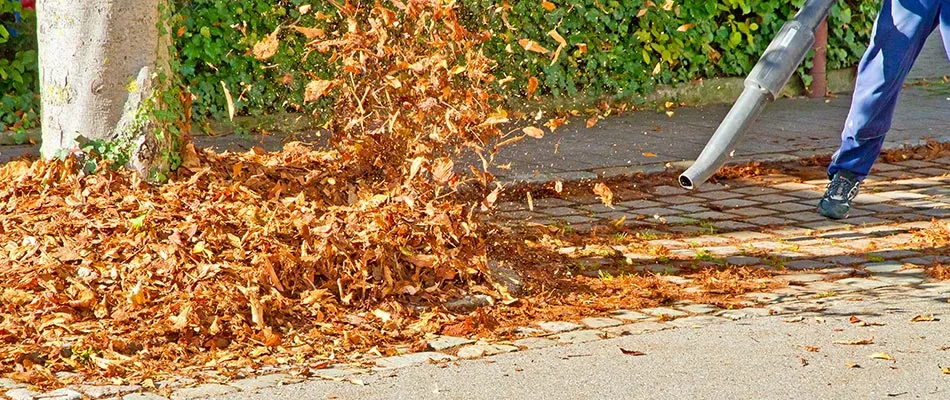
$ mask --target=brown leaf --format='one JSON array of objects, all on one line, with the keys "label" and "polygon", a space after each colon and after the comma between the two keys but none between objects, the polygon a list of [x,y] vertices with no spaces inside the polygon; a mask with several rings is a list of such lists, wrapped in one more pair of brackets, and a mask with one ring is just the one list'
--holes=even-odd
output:
[{"label": "brown leaf", "polygon": [[591,128],[595,126],[598,122],[599,121],[599,117],[595,115],[596,116],[593,116],[587,120],[586,125],[587,128]]},{"label": "brown leaf", "polygon": [[544,131],[538,128],[531,126],[527,127],[525,127],[522,131],[527,135],[532,138],[539,139],[544,137]]},{"label": "brown leaf", "polygon": [[189,317],[193,307],[189,304],[185,304],[181,310],[178,315],[169,316],[169,320],[172,324],[172,329],[179,331],[184,330],[188,326],[189,322]]},{"label": "brown leaf", "polygon": [[677,30],[679,32],[685,32],[692,28],[696,24],[689,23],[688,24],[684,24],[678,27]]},{"label": "brown leaf", "polygon": [[851,316],[849,319],[849,322],[853,324],[856,324],[862,322],[862,320],[855,316]]},{"label": "brown leaf", "polygon": [[548,127],[551,131],[552,133],[559,127],[567,124],[570,121],[566,118],[561,117],[563,118],[555,118],[551,119],[544,124],[544,126]]},{"label": "brown leaf", "polygon": [[544,9],[548,11],[553,11],[556,9],[556,5],[553,3],[546,0],[542,0],[541,4]]},{"label": "brown leaf", "polygon": [[521,39],[518,43],[527,51],[547,55],[551,51],[537,43],[532,40],[528,39]]},{"label": "brown leaf", "polygon": [[649,157],[651,158],[653,157],[657,157],[657,154],[650,152],[644,152],[641,154],[645,157]]},{"label": "brown leaf", "polygon": [[941,369],[941,373],[946,375],[950,375],[950,367],[945,367]]},{"label": "brown leaf", "polygon": [[873,344],[874,342],[874,338],[872,337],[873,338],[845,341],[834,341],[833,344],[846,345],[866,345]]},{"label": "brown leaf", "polygon": [[539,82],[537,78],[532,76],[528,80],[527,93],[528,99],[532,98],[539,85]]},{"label": "brown leaf", "polygon": [[280,43],[278,38],[279,28],[263,38],[252,47],[252,54],[259,60],[265,60],[274,56],[278,49]]},{"label": "brown leaf", "polygon": [[613,208],[612,204],[613,198],[613,194],[607,185],[599,181],[594,187],[593,192],[598,196],[599,196],[603,204],[609,207]]},{"label": "brown leaf", "polygon": [[437,183],[442,184],[448,183],[454,177],[454,163],[451,159],[442,157],[434,161],[432,168],[432,173],[433,177]]},{"label": "brown leaf", "polygon": [[819,352],[820,348],[819,346],[805,346],[805,350],[809,352]]},{"label": "brown leaf", "polygon": [[643,356],[647,354],[645,353],[637,350],[633,350],[627,349],[620,347],[620,351],[625,355],[636,356]]},{"label": "brown leaf", "polygon": [[926,315],[917,315],[910,320],[912,322],[931,322],[940,321],[932,314],[928,314]]},{"label": "brown leaf", "polygon": [[308,103],[319,100],[323,96],[336,84],[336,81],[330,80],[315,80],[308,83],[305,88],[304,101]]},{"label": "brown leaf", "polygon": [[880,352],[869,355],[868,357],[874,359],[880,359],[884,360],[895,361],[895,358],[894,358],[890,355],[884,352]]},{"label": "brown leaf", "polygon": [[558,60],[559,56],[562,51],[567,45],[566,41],[555,29],[550,30],[547,34],[559,44],[552,56],[552,66]]},{"label": "brown leaf", "polygon": [[304,35],[308,40],[312,40],[325,37],[325,33],[322,29],[314,28],[309,28],[298,26],[292,26],[296,31]]},{"label": "brown leaf", "polygon": [[232,96],[229,90],[224,81],[220,81],[221,85],[223,88],[228,109],[229,120],[233,120],[235,113],[235,107]]},{"label": "brown leaf", "polygon": [[858,364],[853,362],[846,362],[845,365],[849,368],[860,368],[862,367]]},{"label": "brown leaf", "polygon": [[493,115],[485,119],[482,123],[477,126],[480,127],[486,127],[506,123],[509,121],[508,117],[504,115]]}]

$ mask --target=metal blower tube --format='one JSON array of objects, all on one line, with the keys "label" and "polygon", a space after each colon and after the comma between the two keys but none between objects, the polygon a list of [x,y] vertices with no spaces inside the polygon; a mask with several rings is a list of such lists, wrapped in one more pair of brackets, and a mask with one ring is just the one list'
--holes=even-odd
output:
[{"label": "metal blower tube", "polygon": [[816,31],[821,23],[825,19],[836,0],[808,0],[792,20],[787,22],[781,29],[744,82],[744,90],[693,165],[679,177],[679,184],[685,189],[694,189],[707,180],[730,158],[737,143],[763,110],[766,104],[775,100],[814,44]]}]

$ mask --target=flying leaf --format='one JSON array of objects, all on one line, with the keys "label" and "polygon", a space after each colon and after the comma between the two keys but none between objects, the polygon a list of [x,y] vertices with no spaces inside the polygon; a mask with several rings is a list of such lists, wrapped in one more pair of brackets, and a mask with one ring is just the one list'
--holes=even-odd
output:
[{"label": "flying leaf", "polygon": [[278,34],[279,32],[279,28],[272,33],[263,38],[252,47],[252,54],[259,60],[265,60],[274,56],[278,50],[279,44]]},{"label": "flying leaf", "polygon": [[485,121],[478,125],[478,127],[486,127],[500,124],[504,123],[509,122],[508,116],[500,115],[495,115],[488,117]]},{"label": "flying leaf", "polygon": [[553,3],[546,0],[542,0],[541,4],[544,9],[548,11],[552,11],[556,9],[556,5]]},{"label": "flying leaf", "polygon": [[534,210],[534,206],[533,197],[530,191],[526,193],[526,199],[529,210],[533,212]]},{"label": "flying leaf", "polygon": [[613,194],[607,185],[599,181],[593,188],[593,193],[600,197],[602,203],[608,207],[613,208],[612,204],[613,200]]},{"label": "flying leaf", "polygon": [[554,191],[559,194],[563,191],[563,184],[561,180],[556,180],[554,183]]},{"label": "flying leaf", "polygon": [[890,355],[884,352],[880,352],[869,355],[868,357],[874,359],[879,359],[891,361],[895,361],[895,358],[894,358]]},{"label": "flying leaf", "polygon": [[436,160],[435,161],[431,171],[434,179],[437,183],[444,184],[450,181],[454,175],[454,164],[451,159],[442,157]]},{"label": "flying leaf", "polygon": [[324,38],[325,34],[324,30],[316,28],[310,28],[298,26],[293,26],[293,29],[302,34],[309,40],[315,40],[313,39]]},{"label": "flying leaf", "polygon": [[309,103],[318,100],[328,92],[336,83],[336,81],[330,80],[315,80],[308,83],[305,88],[304,101]]},{"label": "flying leaf", "polygon": [[544,131],[538,128],[531,126],[527,127],[525,127],[522,131],[528,136],[536,139],[540,139],[544,137]]},{"label": "flying leaf", "polygon": [[538,53],[546,55],[551,52],[548,49],[533,41],[529,39],[520,39],[519,43],[526,51]]},{"label": "flying leaf", "polygon": [[235,108],[233,100],[231,94],[224,81],[220,81],[223,88],[228,109],[229,120],[233,120],[235,113]]},{"label": "flying leaf", "polygon": [[677,30],[679,32],[685,32],[692,28],[695,24],[689,23],[688,24],[684,24],[678,27]]},{"label": "flying leaf", "polygon": [[420,170],[425,160],[425,157],[417,157],[412,160],[409,173],[408,180],[412,180],[416,176]]},{"label": "flying leaf", "polygon": [[488,211],[494,206],[501,191],[502,187],[500,185],[496,189],[491,192],[486,197],[482,203],[482,211]]},{"label": "flying leaf", "polygon": [[639,10],[636,16],[638,17],[636,18],[641,18],[647,14],[648,13],[648,9],[647,8],[643,8]]},{"label": "flying leaf", "polygon": [[554,39],[558,44],[558,46],[555,51],[552,57],[552,66],[557,60],[561,52],[567,45],[566,40],[554,29],[550,30],[547,34]]},{"label": "flying leaf", "polygon": [[674,6],[674,0],[666,0],[662,8],[666,11],[672,11],[672,10]]},{"label": "flying leaf", "polygon": [[644,152],[641,154],[645,157],[657,157],[657,154],[650,152]]},{"label": "flying leaf", "polygon": [[528,99],[532,98],[539,85],[539,82],[537,78],[532,76],[528,79],[528,83],[527,90]]}]

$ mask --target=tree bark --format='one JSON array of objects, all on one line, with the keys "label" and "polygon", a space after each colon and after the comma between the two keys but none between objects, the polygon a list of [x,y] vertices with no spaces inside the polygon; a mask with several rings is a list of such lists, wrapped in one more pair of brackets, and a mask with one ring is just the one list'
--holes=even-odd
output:
[{"label": "tree bark", "polygon": [[177,146],[177,136],[164,131],[164,123],[155,120],[152,110],[161,106],[161,94],[171,75],[168,60],[170,39],[167,29],[159,29],[160,5],[168,6],[165,0],[102,1],[46,0],[37,3],[37,19],[42,117],[42,139],[41,154],[46,158],[58,157],[77,148],[87,141],[106,143],[120,155],[116,160],[137,171],[147,179],[163,176],[171,168],[170,156]]}]

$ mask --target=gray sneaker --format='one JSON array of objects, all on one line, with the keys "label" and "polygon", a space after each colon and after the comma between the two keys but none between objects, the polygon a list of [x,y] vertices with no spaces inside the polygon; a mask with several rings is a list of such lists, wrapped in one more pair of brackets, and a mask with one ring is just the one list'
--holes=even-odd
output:
[{"label": "gray sneaker", "polygon": [[828,185],[826,192],[820,201],[818,209],[819,214],[828,218],[837,220],[842,219],[847,217],[851,207],[851,202],[857,195],[861,183],[857,178],[857,176],[849,171],[841,170],[835,174]]}]

